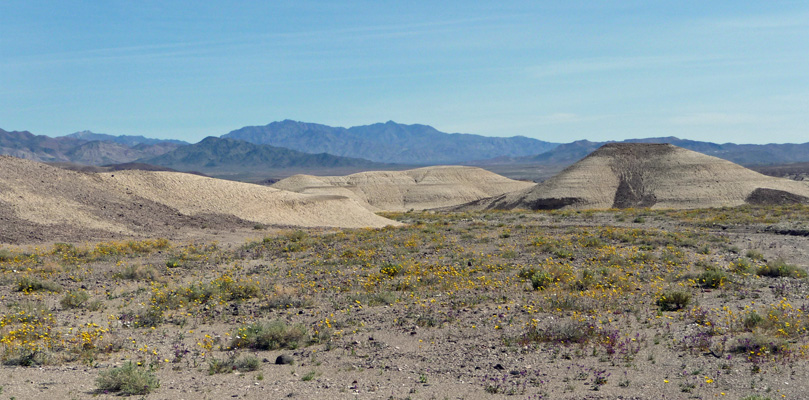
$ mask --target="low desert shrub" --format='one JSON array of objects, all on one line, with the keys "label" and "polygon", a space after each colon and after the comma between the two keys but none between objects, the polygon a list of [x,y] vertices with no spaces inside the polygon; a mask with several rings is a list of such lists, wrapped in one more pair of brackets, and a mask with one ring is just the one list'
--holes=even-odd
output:
[{"label": "low desert shrub", "polygon": [[546,271],[536,271],[531,277],[531,283],[534,290],[542,290],[554,284],[555,279],[552,274]]},{"label": "low desert shrub", "polygon": [[250,348],[259,350],[294,349],[306,343],[308,338],[307,329],[301,324],[293,324],[291,325],[279,320],[268,322],[259,322],[241,327],[237,331],[233,336],[230,346],[233,348]]},{"label": "low desert shrub", "polygon": [[380,273],[381,273],[390,277],[394,277],[401,274],[404,268],[401,264],[385,263],[380,269]]},{"label": "low desert shrub", "polygon": [[[153,281],[158,279],[159,274],[153,266],[149,265],[128,265],[112,277],[121,279],[134,280],[146,280]],[[167,266],[171,267],[168,262],[167,261]]]},{"label": "low desert shrub", "polygon": [[682,309],[688,305],[691,300],[691,296],[689,293],[681,291],[674,291],[672,292],[667,292],[662,295],[657,299],[656,304],[663,311],[676,311]]},{"label": "low desert shrub", "polygon": [[39,280],[38,278],[27,276],[22,276],[17,282],[17,291],[24,292],[44,291],[53,292],[60,292],[62,289],[61,285],[51,281],[43,280]]},{"label": "low desert shrub", "polygon": [[260,366],[260,362],[257,357],[250,355],[244,357],[236,360],[235,353],[233,353],[225,359],[212,358],[208,361],[209,369],[208,373],[211,375],[222,373],[229,373],[235,371],[246,372],[258,370]]},{"label": "low desert shrub", "polygon": [[697,283],[700,287],[707,288],[718,288],[722,286],[727,280],[727,275],[725,272],[714,269],[709,269],[699,275],[697,279]]},{"label": "low desert shrub", "polygon": [[736,273],[743,274],[751,272],[752,266],[749,258],[743,257],[733,262],[730,267],[731,270]]},{"label": "low desert shrub", "polygon": [[780,259],[770,262],[765,265],[760,267],[756,272],[759,276],[772,277],[806,278],[807,274],[806,270],[787,263],[782,259]]},{"label": "low desert shrub", "polygon": [[743,317],[742,322],[744,328],[748,330],[752,330],[763,322],[764,322],[764,318],[755,311],[750,312],[750,313]]},{"label": "low desert shrub", "polygon": [[61,298],[60,303],[61,306],[66,309],[70,309],[81,308],[85,306],[90,297],[90,296],[86,290],[82,290],[72,290],[68,292]]},{"label": "low desert shrub", "polygon": [[543,329],[531,327],[519,340],[522,344],[537,343],[558,343],[562,344],[585,343],[594,338],[599,336],[599,331],[594,325],[581,321],[574,320],[550,325]]},{"label": "low desert shrub", "polygon": [[732,353],[744,354],[751,356],[755,356],[774,355],[783,352],[787,350],[787,344],[783,339],[761,334],[750,334],[737,338],[735,342],[729,349]]},{"label": "low desert shrub", "polygon": [[145,395],[159,387],[159,382],[151,369],[143,366],[138,366],[130,361],[120,367],[116,367],[110,370],[102,371],[96,381],[98,392],[115,392],[124,395]]}]

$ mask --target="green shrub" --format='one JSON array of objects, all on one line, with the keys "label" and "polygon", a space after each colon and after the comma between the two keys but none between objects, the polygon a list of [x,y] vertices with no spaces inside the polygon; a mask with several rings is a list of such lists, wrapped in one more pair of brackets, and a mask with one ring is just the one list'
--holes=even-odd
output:
[{"label": "green shrub", "polygon": [[573,320],[550,324],[546,329],[531,328],[518,340],[524,344],[535,343],[544,343],[548,342],[565,344],[578,343],[585,343],[599,336],[599,330],[593,325],[583,321]]},{"label": "green shrub", "polygon": [[706,288],[718,288],[722,286],[727,280],[727,275],[725,272],[713,269],[709,269],[704,272],[699,276],[697,280],[697,284],[701,287]]},{"label": "green shrub", "polygon": [[209,374],[211,375],[221,373],[229,373],[235,370],[242,372],[254,371],[259,369],[260,363],[257,357],[250,355],[237,360],[233,352],[228,358],[224,359],[211,358],[208,362],[209,366]]},{"label": "green shrub", "polygon": [[237,331],[233,336],[234,338],[230,345],[233,348],[250,348],[260,350],[293,349],[297,348],[305,343],[308,339],[308,335],[305,327],[301,324],[295,324],[291,325],[279,320],[268,322],[259,322],[241,327]]},{"label": "green shrub", "polygon": [[14,260],[14,256],[12,253],[5,249],[0,249],[0,262],[6,262]]},{"label": "green shrub", "polygon": [[751,330],[763,322],[764,318],[761,316],[754,310],[748,314],[744,317],[742,322],[744,326],[747,330]]},{"label": "green shrub", "polygon": [[[141,265],[127,265],[119,272],[113,275],[114,278],[132,280],[146,280],[153,281],[157,279],[159,275],[156,269],[148,264],[147,266]],[[175,265],[169,263],[179,263],[179,261],[175,259],[174,261],[167,261],[167,267],[172,268],[180,265],[179,264]]]},{"label": "green shrub", "polygon": [[749,395],[742,398],[739,400],[771,400],[771,398],[756,394],[752,395]]},{"label": "green shrub", "polygon": [[736,273],[747,273],[751,271],[752,266],[749,258],[741,257],[731,264],[731,269]]},{"label": "green shrub", "polygon": [[657,299],[656,303],[662,311],[676,311],[684,308],[690,303],[691,297],[689,293],[681,291],[675,291],[673,292],[667,292]]},{"label": "green shrub", "polygon": [[22,276],[17,282],[17,291],[23,292],[44,291],[55,292],[59,292],[63,289],[59,284],[49,281],[40,280],[34,277],[26,276]]},{"label": "green shrub", "polygon": [[548,287],[554,283],[555,279],[549,272],[545,271],[538,271],[531,276],[531,280],[532,286],[534,290],[543,290]]},{"label": "green shrub", "polygon": [[143,328],[144,327],[156,327],[163,323],[164,319],[163,311],[157,308],[153,307],[146,308],[135,315],[135,326]]},{"label": "green shrub", "polygon": [[579,278],[572,284],[572,288],[575,290],[581,291],[589,289],[593,285],[598,282],[595,272],[589,269],[584,269],[579,273]]},{"label": "green shrub", "polygon": [[786,263],[784,260],[780,258],[761,267],[756,272],[759,276],[771,277],[807,278],[807,274],[806,270]]},{"label": "green shrub", "polygon": [[68,309],[81,308],[85,306],[90,297],[86,290],[71,290],[62,297],[60,304],[63,308]]},{"label": "green shrub", "polygon": [[146,367],[138,366],[130,361],[120,367],[117,367],[107,371],[102,371],[96,381],[99,392],[116,392],[122,395],[145,395],[159,387],[159,382],[152,370]]},{"label": "green shrub", "polygon": [[763,260],[764,258],[763,254],[755,250],[748,250],[746,253],[746,257],[753,260]]},{"label": "green shrub", "polygon": [[393,277],[400,275],[403,270],[402,264],[385,263],[380,269],[380,273]]},{"label": "green shrub", "polygon": [[28,367],[32,366],[48,364],[51,357],[48,353],[35,349],[24,347],[14,347],[5,351],[0,359],[3,365]]},{"label": "green shrub", "polygon": [[185,266],[182,259],[178,257],[172,256],[166,262],[166,267],[169,268],[177,268]]},{"label": "green shrub", "polygon": [[521,269],[518,273],[518,277],[522,279],[530,279],[537,271],[536,267],[531,266],[533,267],[525,267]]},{"label": "green shrub", "polygon": [[788,350],[788,346],[787,342],[780,338],[765,335],[758,333],[748,334],[744,336],[736,338],[735,342],[729,348],[730,352],[741,354],[756,354],[760,353],[769,354],[774,354],[783,352]]}]

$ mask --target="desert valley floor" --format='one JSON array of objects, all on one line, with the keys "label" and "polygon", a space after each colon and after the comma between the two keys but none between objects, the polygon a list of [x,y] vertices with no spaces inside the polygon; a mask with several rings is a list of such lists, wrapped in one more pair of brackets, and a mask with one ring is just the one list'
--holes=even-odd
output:
[{"label": "desert valley floor", "polygon": [[405,225],[376,228],[281,230],[254,226],[195,241],[144,239],[69,244],[4,246],[0,251],[2,309],[2,397],[7,398],[112,398],[121,393],[121,387],[103,386],[99,378],[112,379],[109,371],[128,366],[141,379],[122,390],[157,399],[286,398],[338,398],[423,399],[524,398],[615,399],[802,398],[807,391],[809,350],[806,270],[808,209],[804,206],[746,207],[686,211],[651,211],[647,210],[435,213],[412,212],[383,214]]}]

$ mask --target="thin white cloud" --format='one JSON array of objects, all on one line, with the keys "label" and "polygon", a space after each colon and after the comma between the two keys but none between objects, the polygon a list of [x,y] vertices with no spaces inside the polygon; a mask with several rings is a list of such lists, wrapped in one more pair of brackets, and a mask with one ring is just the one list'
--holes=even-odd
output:
[{"label": "thin white cloud", "polygon": [[805,27],[809,26],[809,13],[802,12],[802,13],[779,14],[773,15],[760,15],[723,19],[713,22],[714,25],[720,28],[739,29],[780,29],[801,27]]},{"label": "thin white cloud", "polygon": [[770,122],[772,118],[756,115],[747,114],[727,113],[709,112],[711,113],[696,113],[674,117],[669,120],[671,123],[679,125],[730,125],[749,124],[766,122]]},{"label": "thin white cloud", "polygon": [[700,57],[694,56],[678,56],[640,56],[585,58],[551,62],[527,68],[528,75],[533,78],[543,78],[566,75],[574,75],[598,72],[653,68],[698,62],[716,61],[724,58],[720,55]]},{"label": "thin white cloud", "polygon": [[537,118],[536,122],[539,124],[545,124],[549,125],[554,124],[559,124],[577,122],[581,121],[583,119],[578,115],[574,113],[554,113],[552,114],[544,115]]},{"label": "thin white cloud", "polygon": [[239,48],[246,46],[253,47],[268,44],[293,47],[308,46],[320,42],[332,42],[338,38],[342,40],[366,40],[403,37],[441,33],[463,29],[470,24],[475,24],[485,21],[494,21],[502,18],[496,17],[482,17],[440,21],[432,21],[387,25],[376,25],[320,30],[306,30],[287,32],[278,32],[249,35],[220,40],[185,41],[84,49],[80,50],[39,54],[15,59],[6,58],[4,64],[10,66],[21,66],[39,64],[56,64],[70,62],[84,63],[95,60],[112,60],[172,57],[207,54],[220,50]]}]

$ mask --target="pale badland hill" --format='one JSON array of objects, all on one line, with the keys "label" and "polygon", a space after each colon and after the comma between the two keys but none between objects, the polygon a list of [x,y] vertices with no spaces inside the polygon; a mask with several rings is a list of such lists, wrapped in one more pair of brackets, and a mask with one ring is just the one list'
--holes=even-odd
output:
[{"label": "pale badland hill", "polygon": [[379,227],[398,224],[374,214],[355,201],[344,197],[311,195],[283,191],[265,186],[221,180],[177,172],[127,171],[94,174],[71,171],[9,156],[0,156],[0,242],[13,243],[62,240],[78,241],[122,236],[155,235],[180,229],[209,226],[223,228],[256,224],[308,227]]},{"label": "pale badland hill", "polygon": [[374,211],[393,211],[420,210],[457,205],[476,200],[532,187],[533,183],[512,180],[479,168],[458,166],[439,166],[400,171],[377,171],[365,172],[344,176],[326,176],[296,175],[282,180],[272,185],[274,188],[309,194],[340,195],[354,199]]},{"label": "pale badland hill", "polygon": [[528,189],[474,202],[458,207],[465,210],[488,209],[550,209],[567,208],[590,209],[627,208],[662,208],[681,209],[732,206],[747,204],[768,204],[805,203],[809,198],[809,184],[766,176],[725,160],[688,150],[669,144],[629,143],[613,143],[605,145],[549,180]]}]

